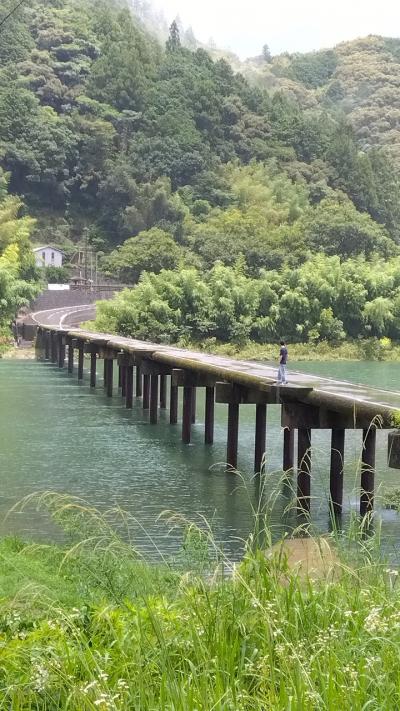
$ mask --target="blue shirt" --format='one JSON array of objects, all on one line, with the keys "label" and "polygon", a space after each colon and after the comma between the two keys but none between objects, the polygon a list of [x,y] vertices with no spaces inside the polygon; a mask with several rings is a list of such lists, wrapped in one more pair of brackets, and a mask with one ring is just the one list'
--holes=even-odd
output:
[{"label": "blue shirt", "polygon": [[280,364],[282,365],[286,365],[288,356],[288,351],[286,347],[287,346],[281,346],[280,351]]}]

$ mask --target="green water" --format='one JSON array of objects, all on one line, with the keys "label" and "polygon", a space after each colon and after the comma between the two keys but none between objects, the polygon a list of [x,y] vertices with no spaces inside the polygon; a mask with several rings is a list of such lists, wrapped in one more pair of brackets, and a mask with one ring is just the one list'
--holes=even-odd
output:
[{"label": "green water", "polygon": [[[216,538],[231,557],[240,555],[242,542],[253,528],[253,510],[259,502],[260,484],[253,474],[254,432],[255,407],[243,405],[240,414],[239,458],[238,465],[243,477],[225,472],[226,406],[216,405],[215,445],[207,448],[203,443],[203,421],[204,401],[200,390],[197,400],[197,424],[193,426],[193,443],[189,446],[182,445],[180,438],[180,426],[169,426],[167,412],[162,411],[159,426],[152,426],[137,400],[132,411],[127,411],[118,393],[110,400],[105,397],[100,380],[95,392],[89,390],[87,372],[83,384],[51,365],[27,361],[1,361],[0,366],[0,533],[14,532],[41,540],[56,539],[62,534],[51,521],[32,507],[24,512],[5,516],[16,502],[32,492],[51,490],[77,495],[103,510],[116,505],[130,512],[136,521],[130,532],[135,545],[148,556],[174,553],[179,545],[181,534],[157,519],[164,510],[177,512],[191,521],[201,522],[203,516],[211,524]],[[305,371],[400,391],[400,363],[292,363],[291,365]],[[312,510],[313,520],[322,531],[328,527],[328,507],[329,433],[313,432]],[[266,494],[276,490],[282,457],[282,435],[279,422],[279,408],[271,405],[268,409]],[[345,458],[345,522],[351,509],[358,506],[359,459],[361,448],[361,432],[351,432],[347,435]],[[378,432],[377,485],[399,485],[400,472],[388,469],[386,463],[386,434]],[[392,511],[380,511],[385,539],[393,547],[400,541],[400,516]],[[276,536],[281,534],[285,525],[294,526],[293,516],[283,522],[283,511],[290,500],[290,491],[278,491],[272,522]]]}]

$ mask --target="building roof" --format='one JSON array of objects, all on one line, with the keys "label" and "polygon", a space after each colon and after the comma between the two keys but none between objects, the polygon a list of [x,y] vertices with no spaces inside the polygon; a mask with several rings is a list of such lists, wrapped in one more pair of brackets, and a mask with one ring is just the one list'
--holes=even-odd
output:
[{"label": "building roof", "polygon": [[45,249],[50,249],[54,251],[56,251],[65,256],[65,254],[62,250],[51,245],[43,245],[45,246],[41,246],[32,248],[33,253],[34,252],[38,252],[41,251]]}]

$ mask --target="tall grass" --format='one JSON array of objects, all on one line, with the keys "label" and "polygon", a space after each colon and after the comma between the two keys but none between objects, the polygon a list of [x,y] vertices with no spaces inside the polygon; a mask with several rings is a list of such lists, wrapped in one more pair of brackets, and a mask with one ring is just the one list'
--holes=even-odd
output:
[{"label": "tall grass", "polygon": [[[397,573],[381,559],[377,537],[360,529],[355,520],[348,534],[336,530],[321,543],[321,552],[335,550],[322,575],[309,576],[300,567],[290,568],[282,546],[265,553],[269,532],[263,512],[259,513],[257,530],[247,544],[242,562],[233,571],[214,543],[209,528],[188,527],[182,557],[151,566],[139,558],[129,539],[130,519],[118,510],[104,515],[77,500],[46,493],[35,502],[47,508],[72,538],[67,547],[25,545],[16,539],[4,539],[0,546],[0,559],[2,563],[0,635],[0,708],[15,711],[135,709],[142,711],[217,711],[318,710],[398,709],[400,705],[400,590]],[[110,522],[118,517],[125,534],[118,536]],[[169,526],[187,523],[168,515]]]}]

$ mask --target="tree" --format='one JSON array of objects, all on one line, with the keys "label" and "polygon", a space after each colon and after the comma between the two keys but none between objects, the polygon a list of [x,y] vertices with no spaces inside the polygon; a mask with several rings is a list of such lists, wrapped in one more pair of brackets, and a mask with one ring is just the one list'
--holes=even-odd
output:
[{"label": "tree", "polygon": [[322,251],[329,255],[337,254],[345,258],[353,255],[362,254],[368,256],[375,252],[385,256],[393,255],[398,252],[398,247],[388,236],[383,228],[379,226],[365,213],[358,212],[348,198],[339,196],[332,198],[326,198],[305,215],[301,223],[305,238],[313,251]]},{"label": "tree", "polygon": [[268,44],[264,44],[262,48],[262,56],[265,62],[267,63],[271,63],[272,59],[272,55],[269,48]]},{"label": "tree", "polygon": [[0,327],[7,325],[21,307],[29,303],[39,291],[39,283],[38,274],[35,268],[33,255],[30,240],[30,236],[34,226],[34,220],[26,216],[20,218],[19,213],[23,205],[17,197],[4,195],[7,178],[0,170],[0,305]]},{"label": "tree", "polygon": [[183,250],[174,241],[171,235],[157,227],[146,231],[139,232],[137,236],[126,240],[124,244],[105,258],[103,266],[107,272],[127,283],[136,283],[142,272],[147,271],[158,273],[163,269],[175,269],[183,255]]},{"label": "tree", "polygon": [[166,48],[167,52],[172,53],[177,52],[181,48],[180,33],[177,21],[175,19],[171,25],[169,31],[169,35],[168,39],[166,43]]}]

